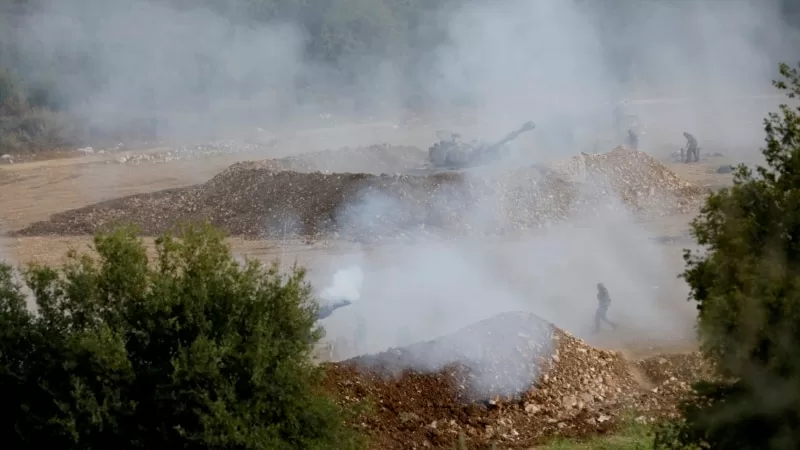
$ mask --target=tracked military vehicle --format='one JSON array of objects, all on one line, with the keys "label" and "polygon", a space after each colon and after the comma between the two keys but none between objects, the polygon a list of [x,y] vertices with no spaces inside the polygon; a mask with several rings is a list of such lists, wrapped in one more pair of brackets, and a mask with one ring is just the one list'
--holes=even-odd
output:
[{"label": "tracked military vehicle", "polygon": [[529,120],[518,129],[512,132],[499,141],[492,144],[476,141],[469,143],[461,142],[459,134],[451,133],[449,137],[439,134],[440,141],[436,142],[429,149],[429,160],[426,166],[412,171],[412,174],[432,174],[451,171],[455,171],[485,165],[502,158],[507,155],[508,151],[506,144],[517,138],[520,134],[535,129],[535,124]]}]

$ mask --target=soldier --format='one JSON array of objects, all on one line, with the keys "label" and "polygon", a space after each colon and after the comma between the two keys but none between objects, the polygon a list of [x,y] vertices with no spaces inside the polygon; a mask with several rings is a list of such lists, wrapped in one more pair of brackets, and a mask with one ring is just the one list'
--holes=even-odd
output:
[{"label": "soldier", "polygon": [[627,141],[629,147],[634,150],[638,150],[639,144],[639,138],[638,134],[635,130],[631,129],[628,129],[628,137]]},{"label": "soldier", "polygon": [[686,163],[699,161],[699,149],[697,140],[694,136],[687,132],[683,132],[683,136],[687,139],[684,162]]},{"label": "soldier", "polygon": [[598,303],[598,307],[595,314],[595,333],[599,332],[601,328],[601,323],[604,322],[610,325],[614,330],[618,326],[607,318],[607,312],[610,305],[611,301],[607,288],[602,283],[598,283],[597,286],[598,291],[597,295]]}]

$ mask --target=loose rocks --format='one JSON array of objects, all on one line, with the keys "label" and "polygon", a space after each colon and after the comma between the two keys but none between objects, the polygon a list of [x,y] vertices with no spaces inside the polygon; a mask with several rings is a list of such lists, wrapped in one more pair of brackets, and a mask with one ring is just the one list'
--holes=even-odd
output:
[{"label": "loose rocks", "polygon": [[460,435],[474,445],[497,443],[502,448],[528,448],[553,435],[579,436],[610,431],[619,423],[619,419],[646,397],[654,405],[663,405],[659,396],[639,384],[631,373],[629,363],[618,353],[592,348],[580,340],[529,313],[506,313],[488,319],[443,338],[400,349],[326,365],[327,388],[336,394],[343,406],[352,407],[367,399],[371,402],[369,413],[356,418],[354,424],[372,434],[372,448],[389,449],[425,448],[451,448]]},{"label": "loose rocks", "polygon": [[595,192],[607,190],[615,193],[635,214],[648,217],[659,216],[690,212],[698,208],[708,191],[683,180],[654,158],[643,152],[618,147],[606,154],[592,155],[586,153],[555,164],[555,169],[571,180],[586,183],[590,186],[589,190]]},{"label": "loose rocks", "polygon": [[[250,237],[325,239],[330,237],[370,242],[403,239],[418,235],[443,237],[496,235],[542,227],[568,219],[576,214],[603,214],[607,209],[625,207],[641,217],[685,212],[697,207],[706,192],[680,179],[645,153],[617,149],[607,155],[584,155],[556,168],[573,179],[566,180],[555,171],[543,172],[533,166],[501,171],[475,170],[418,176],[356,173],[302,173],[283,170],[286,164],[309,168],[301,159],[237,163],[202,185],[122,198],[54,215],[50,220],[33,224],[17,235],[82,235],[107,230],[117,222],[133,222],[146,234],[151,235],[173,229],[178,222],[205,219],[235,235]],[[376,149],[373,164],[386,157],[388,150]]]}]

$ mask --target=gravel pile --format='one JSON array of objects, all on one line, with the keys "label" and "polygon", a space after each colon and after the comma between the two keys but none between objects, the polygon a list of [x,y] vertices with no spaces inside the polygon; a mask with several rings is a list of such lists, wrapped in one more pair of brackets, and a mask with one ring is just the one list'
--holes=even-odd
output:
[{"label": "gravel pile", "polygon": [[[325,365],[327,376],[326,387],[337,395],[343,406],[351,408],[368,399],[371,403],[370,411],[354,419],[353,425],[367,431],[372,437],[372,449],[451,448],[460,437],[466,438],[471,447],[498,444],[500,448],[528,448],[554,436],[583,436],[610,431],[642,403],[648,408],[637,420],[651,420],[675,409],[677,395],[644,385],[633,375],[632,364],[617,353],[597,349],[529,313],[506,313],[486,320],[450,336],[404,348]],[[675,376],[656,371],[653,375],[671,380]],[[690,380],[669,381],[677,386]]]},{"label": "gravel pile", "polygon": [[339,158],[339,152],[325,152],[280,160],[237,163],[202,185],[126,197],[56,214],[50,220],[36,223],[20,231],[19,235],[83,235],[107,230],[118,222],[135,223],[147,236],[173,229],[181,221],[206,219],[234,235],[256,238],[346,239],[367,242],[406,240],[421,236],[438,237],[499,235],[543,227],[580,214],[601,214],[610,208],[628,208],[642,218],[688,211],[698,206],[706,191],[689,184],[644,153],[618,149],[605,155],[577,157],[551,171],[543,171],[536,167],[523,167],[503,171],[483,169],[427,175],[306,172],[341,161],[352,160],[379,169],[415,162],[414,152],[385,146],[375,146],[368,149],[345,150],[345,158]]},{"label": "gravel pile", "polygon": [[682,179],[653,157],[643,152],[618,147],[610,152],[602,154],[588,154],[584,153],[566,160],[555,163],[553,169],[572,181],[587,184],[595,196],[606,197],[602,192],[611,191],[637,215],[650,218],[654,217],[694,211],[698,208],[709,190],[694,185]]},{"label": "gravel pile", "polygon": [[18,235],[85,235],[108,229],[118,222],[136,223],[145,235],[157,234],[173,228],[179,221],[207,219],[235,236],[281,238],[299,236],[315,239],[334,237],[364,241],[400,239],[419,234],[448,235],[494,234],[513,229],[536,227],[568,217],[575,193],[565,181],[549,176],[533,176],[521,170],[517,175],[479,180],[456,172],[430,176],[302,173],[279,170],[274,161],[236,164],[203,185],[120,198],[53,215],[50,220],[36,223],[21,231]]},{"label": "gravel pile", "polygon": [[690,396],[692,384],[699,380],[710,380],[715,378],[713,367],[697,352],[684,354],[660,355],[640,360],[635,362],[635,367],[648,383],[647,390],[639,398],[637,410],[644,415],[641,417],[651,419],[659,417],[675,418],[679,416],[677,406],[680,402]]}]

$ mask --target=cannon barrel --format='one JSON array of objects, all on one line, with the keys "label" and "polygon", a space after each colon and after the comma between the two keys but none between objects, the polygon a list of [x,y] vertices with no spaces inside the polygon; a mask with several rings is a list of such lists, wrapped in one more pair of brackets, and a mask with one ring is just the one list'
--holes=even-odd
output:
[{"label": "cannon barrel", "polygon": [[337,302],[323,306],[321,306],[318,312],[317,316],[317,320],[322,320],[332,315],[334,311],[338,309],[352,304],[349,300],[344,299]]},{"label": "cannon barrel", "polygon": [[497,150],[506,144],[516,139],[519,135],[527,131],[533,130],[535,127],[535,123],[532,121],[528,121],[519,128],[510,133],[503,138],[497,142],[484,148],[482,153],[489,153],[493,152]]},{"label": "cannon barrel", "polygon": [[455,134],[451,134],[451,140],[441,140],[429,148],[429,160],[434,167],[466,168],[483,164],[494,158],[498,155],[500,149],[507,143],[515,139],[521,134],[527,131],[535,129],[535,125],[532,121],[528,121],[519,128],[510,133],[495,143],[491,144],[462,144],[458,142],[459,135]]}]

